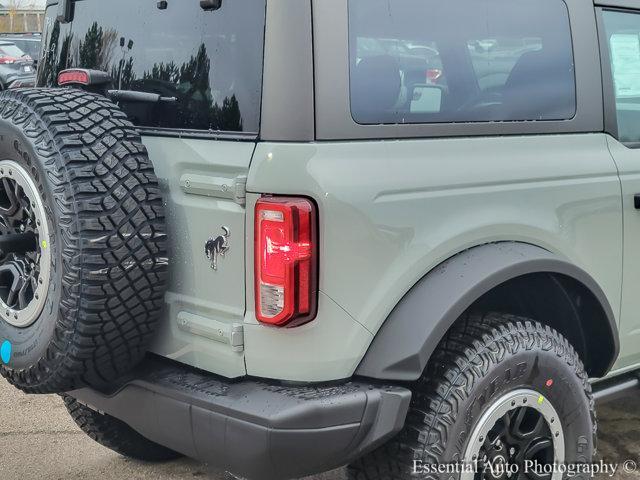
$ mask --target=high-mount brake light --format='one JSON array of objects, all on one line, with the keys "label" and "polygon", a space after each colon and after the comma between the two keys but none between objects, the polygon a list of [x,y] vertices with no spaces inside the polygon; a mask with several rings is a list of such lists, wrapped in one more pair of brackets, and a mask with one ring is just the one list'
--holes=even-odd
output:
[{"label": "high-mount brake light", "polygon": [[60,73],[58,77],[58,85],[61,86],[74,84],[89,85],[90,83],[90,76],[88,72],[84,70],[65,70]]},{"label": "high-mount brake light", "polygon": [[77,69],[70,69],[61,71],[58,76],[58,86],[73,85],[81,85],[94,87],[111,85],[113,81],[111,77],[107,72],[96,70],[75,68]]},{"label": "high-mount brake light", "polygon": [[294,197],[264,197],[256,203],[255,218],[255,279],[256,313],[257,319],[262,323],[280,327],[285,326],[289,327],[301,325],[314,319],[317,311],[318,259],[317,216],[316,206],[310,199]]}]

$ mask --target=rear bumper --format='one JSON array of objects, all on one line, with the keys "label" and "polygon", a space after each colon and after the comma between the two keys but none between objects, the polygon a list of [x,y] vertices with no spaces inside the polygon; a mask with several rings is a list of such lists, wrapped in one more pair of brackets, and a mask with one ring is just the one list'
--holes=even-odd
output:
[{"label": "rear bumper", "polygon": [[328,386],[284,386],[253,380],[230,382],[176,363],[151,358],[114,393],[107,394],[88,389],[77,390],[69,394],[84,404],[122,420],[150,440],[219,468],[254,479],[273,479],[296,478],[328,470],[345,464],[383,443],[401,430],[408,410],[411,394],[409,390],[400,387],[375,385],[357,381]]}]

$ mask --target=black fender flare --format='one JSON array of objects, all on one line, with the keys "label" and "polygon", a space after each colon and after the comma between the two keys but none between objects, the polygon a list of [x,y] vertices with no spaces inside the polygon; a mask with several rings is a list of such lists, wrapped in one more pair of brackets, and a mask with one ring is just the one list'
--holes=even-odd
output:
[{"label": "black fender flare", "polygon": [[405,295],[389,316],[377,334],[356,371],[356,375],[383,380],[406,381],[415,381],[422,375],[432,354],[446,333],[461,315],[486,293],[510,280],[530,274],[549,273],[571,278],[587,289],[601,308],[597,320],[604,323],[603,331],[608,332],[605,337],[596,339],[600,344],[608,342],[605,351],[609,353],[608,358],[601,359],[597,368],[589,373],[594,377],[604,376],[612,367],[619,354],[619,334],[614,312],[602,289],[594,279],[584,270],[544,249],[530,244],[513,242],[501,242],[478,246],[457,254],[428,273]]}]

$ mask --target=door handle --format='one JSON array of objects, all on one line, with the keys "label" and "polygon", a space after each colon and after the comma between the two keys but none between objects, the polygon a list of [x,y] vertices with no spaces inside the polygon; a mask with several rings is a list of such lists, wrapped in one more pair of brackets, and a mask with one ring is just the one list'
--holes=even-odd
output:
[{"label": "door handle", "polygon": [[201,8],[206,11],[212,11],[220,9],[222,5],[222,0],[201,0],[200,3]]},{"label": "door handle", "polygon": [[634,205],[635,209],[640,210],[640,194],[636,194],[634,197]]}]

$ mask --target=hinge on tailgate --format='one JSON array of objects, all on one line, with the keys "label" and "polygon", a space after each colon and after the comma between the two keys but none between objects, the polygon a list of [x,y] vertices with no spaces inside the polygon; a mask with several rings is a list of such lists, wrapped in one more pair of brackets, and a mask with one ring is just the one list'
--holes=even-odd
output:
[{"label": "hinge on tailgate", "polygon": [[246,202],[246,191],[247,175],[240,175],[233,179],[191,174],[184,174],[180,180],[180,185],[184,192],[188,194],[205,196],[229,199],[241,206],[245,206]]},{"label": "hinge on tailgate", "polygon": [[234,180],[235,192],[235,200],[239,205],[244,206],[246,205],[246,193],[247,176],[239,176]]},{"label": "hinge on tailgate", "polygon": [[230,345],[234,352],[244,352],[244,338],[243,325],[235,323],[231,324],[221,322],[189,313],[185,312],[180,312],[177,317],[178,328],[183,331],[218,342]]}]

